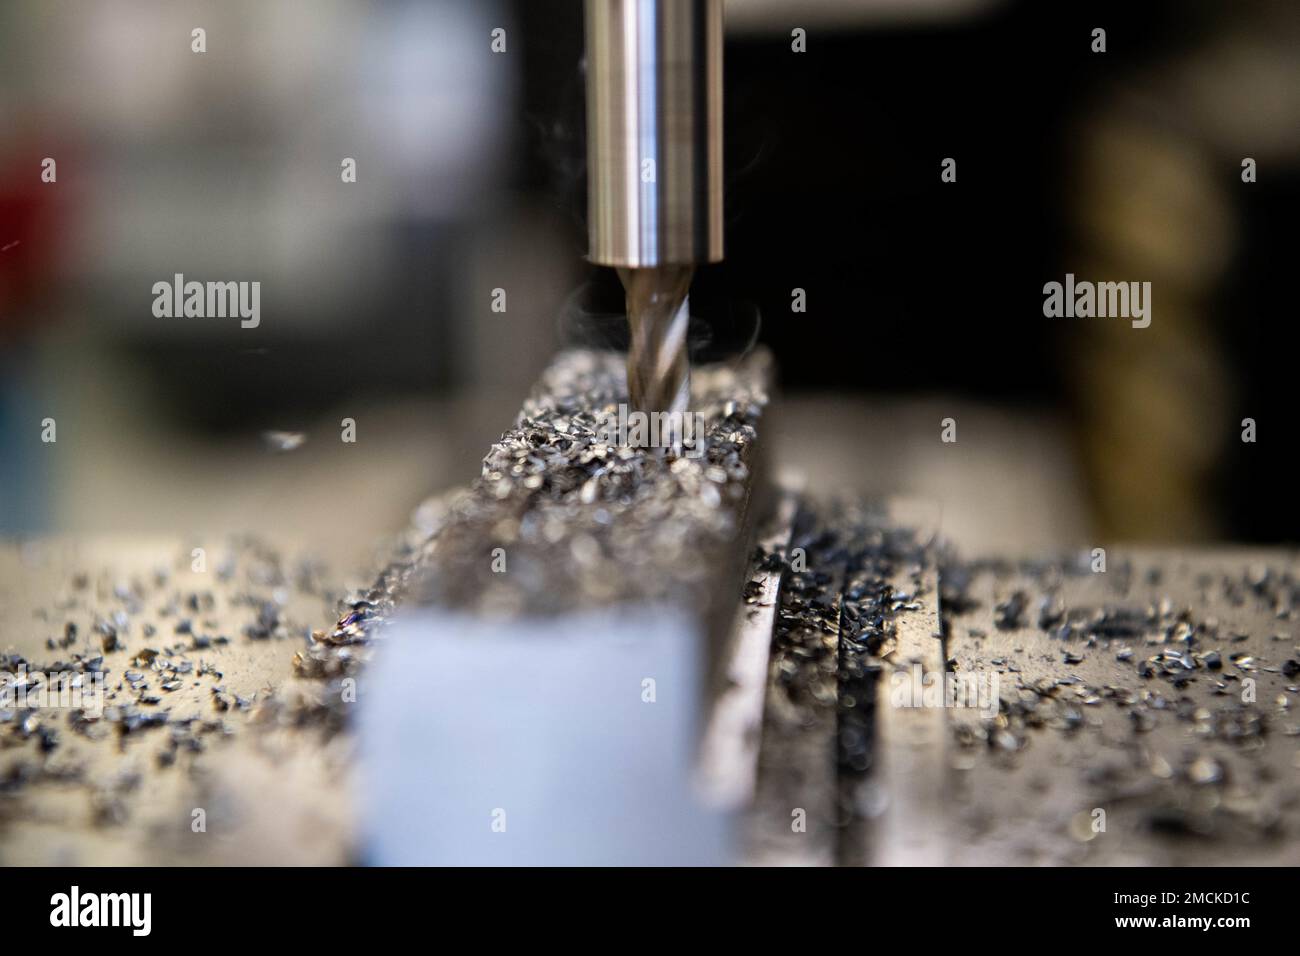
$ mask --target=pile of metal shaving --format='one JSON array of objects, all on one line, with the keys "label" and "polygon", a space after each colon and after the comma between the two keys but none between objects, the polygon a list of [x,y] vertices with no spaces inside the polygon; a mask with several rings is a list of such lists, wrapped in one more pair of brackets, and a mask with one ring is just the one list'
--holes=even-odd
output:
[{"label": "pile of metal shaving", "polygon": [[481,475],[470,488],[424,503],[394,562],[384,569],[374,587],[346,599],[334,629],[316,632],[312,646],[296,655],[295,668],[303,676],[335,676],[353,672],[363,650],[400,604],[431,604],[489,615],[550,614],[611,604],[665,599],[706,612],[717,600],[734,600],[711,592],[720,561],[728,557],[749,505],[757,424],[767,402],[770,362],[765,351],[752,353],[734,365],[697,368],[692,376],[692,411],[704,417],[704,447],[701,455],[610,444],[603,427],[627,400],[622,355],[577,349],[561,354],[548,368],[514,423],[485,456]]}]

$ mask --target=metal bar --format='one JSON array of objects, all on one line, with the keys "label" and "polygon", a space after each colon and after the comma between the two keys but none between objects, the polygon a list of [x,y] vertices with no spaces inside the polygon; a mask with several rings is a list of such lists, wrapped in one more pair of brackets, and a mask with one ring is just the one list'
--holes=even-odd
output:
[{"label": "metal bar", "polygon": [[701,747],[698,776],[707,801],[716,806],[728,808],[744,807],[753,799],[773,637],[780,601],[780,590],[786,568],[798,507],[798,495],[789,489],[780,493],[775,513],[760,533],[743,599],[738,610],[729,649],[725,652],[722,684],[717,693]]},{"label": "metal bar", "polygon": [[[377,863],[718,863],[728,861],[727,819],[692,793],[694,765],[764,498],[757,429],[767,402],[770,361],[758,351],[729,366],[702,367],[693,379],[692,406],[699,421],[668,433],[676,448],[663,448],[629,416],[620,355],[574,350],[557,356],[514,424],[488,452],[479,481],[447,505],[433,538],[385,579],[396,593],[361,610],[362,618],[376,608],[393,622],[391,642],[376,651],[362,715],[363,798]],[[503,839],[486,824],[500,810]],[[354,617],[341,628],[365,630],[365,621]]]},{"label": "metal bar", "polygon": [[818,510],[817,519],[807,521],[796,530],[790,568],[783,583],[777,626],[770,659],[755,797],[743,823],[744,861],[758,865],[831,865],[835,862],[838,818],[836,739],[837,676],[841,594],[846,568],[845,555],[838,543],[835,515]]},{"label": "metal bar", "polygon": [[624,372],[617,354],[583,350],[564,351],[546,370],[515,421],[485,456],[481,477],[470,487],[424,502],[395,559],[380,574],[374,586],[345,607],[338,623],[298,657],[300,674],[332,673],[338,647],[355,654],[402,606],[433,606],[498,617],[561,614],[623,604],[664,603],[687,609],[705,623],[712,640],[707,656],[713,662],[730,626],[745,571],[756,517],[770,506],[759,433],[772,376],[771,356],[761,348],[730,365],[701,366],[693,383],[691,442],[677,455],[656,447],[628,447],[618,436],[644,442],[654,435],[638,430],[626,404]]}]

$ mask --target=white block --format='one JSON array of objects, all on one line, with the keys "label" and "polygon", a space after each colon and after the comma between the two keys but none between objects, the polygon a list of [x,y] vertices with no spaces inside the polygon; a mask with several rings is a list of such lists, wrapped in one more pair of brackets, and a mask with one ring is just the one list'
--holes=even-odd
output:
[{"label": "white block", "polygon": [[500,623],[423,608],[396,622],[359,685],[363,858],[380,865],[709,865],[729,862],[729,820],[702,807],[691,787],[691,768],[699,734],[703,635],[688,614],[642,609]]}]

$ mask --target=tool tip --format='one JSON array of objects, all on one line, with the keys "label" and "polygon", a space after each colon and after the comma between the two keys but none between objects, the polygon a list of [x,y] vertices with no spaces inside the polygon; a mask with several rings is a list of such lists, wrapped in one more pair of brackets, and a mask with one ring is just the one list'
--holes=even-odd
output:
[{"label": "tool tip", "polygon": [[656,266],[640,268],[620,268],[619,273],[625,288],[630,334],[627,368],[629,401],[634,410],[646,413],[685,412],[689,399],[689,363],[687,341],[689,322],[688,292],[693,271],[693,266]]}]

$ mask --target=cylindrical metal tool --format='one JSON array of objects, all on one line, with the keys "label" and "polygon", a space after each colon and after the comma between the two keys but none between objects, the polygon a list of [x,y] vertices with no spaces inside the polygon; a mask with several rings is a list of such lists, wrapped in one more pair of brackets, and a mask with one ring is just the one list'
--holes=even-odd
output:
[{"label": "cylindrical metal tool", "polygon": [[626,267],[694,264],[721,260],[723,253],[722,214],[722,0],[586,0],[586,29],[590,259],[598,264]]},{"label": "cylindrical metal tool", "polygon": [[686,331],[689,318],[685,299],[694,265],[722,259],[722,0],[586,0],[586,29],[590,259],[597,264],[618,267],[628,294],[628,316],[633,330],[628,362],[629,396],[640,411],[682,412],[689,395]]}]

